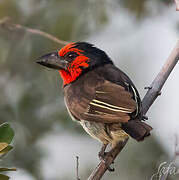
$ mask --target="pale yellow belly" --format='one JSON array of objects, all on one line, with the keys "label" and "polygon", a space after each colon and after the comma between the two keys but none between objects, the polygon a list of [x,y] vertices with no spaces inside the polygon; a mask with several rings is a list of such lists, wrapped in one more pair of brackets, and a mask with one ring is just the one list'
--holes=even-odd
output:
[{"label": "pale yellow belly", "polygon": [[114,146],[120,141],[122,141],[129,137],[128,134],[121,129],[120,129],[113,131],[107,132],[106,129],[105,125],[103,123],[93,122],[82,120],[81,119],[80,123],[87,133],[94,138],[100,141],[104,144],[108,144],[111,143],[113,147]]}]

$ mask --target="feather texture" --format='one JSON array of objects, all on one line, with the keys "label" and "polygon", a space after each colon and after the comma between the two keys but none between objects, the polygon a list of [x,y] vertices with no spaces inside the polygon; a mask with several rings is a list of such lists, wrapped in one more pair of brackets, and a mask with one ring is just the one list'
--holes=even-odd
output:
[{"label": "feather texture", "polygon": [[78,80],[68,85],[64,88],[66,105],[67,105],[70,112],[75,119],[79,121],[83,127],[91,136],[96,138],[105,143],[110,143],[114,144],[118,141],[126,138],[128,134],[137,140],[142,140],[146,136],[150,134],[151,127],[141,121],[142,117],[142,108],[140,98],[138,93],[135,87],[129,78],[121,71],[117,69],[113,64],[107,64],[102,67],[99,67],[88,72],[79,77]]}]

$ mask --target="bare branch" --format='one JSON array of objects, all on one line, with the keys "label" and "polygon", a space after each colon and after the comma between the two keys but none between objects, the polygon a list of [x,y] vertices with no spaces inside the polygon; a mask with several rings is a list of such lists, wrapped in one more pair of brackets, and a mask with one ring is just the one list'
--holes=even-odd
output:
[{"label": "bare branch", "polygon": [[34,29],[23,26],[19,24],[16,24],[12,23],[9,17],[4,17],[4,18],[0,20],[0,27],[5,29],[7,30],[14,31],[18,30],[19,31],[21,30],[29,33],[39,35],[55,42],[59,44],[64,45],[68,44],[69,42],[61,40],[56,37],[52,35],[37,29]]},{"label": "bare branch", "polygon": [[76,156],[76,172],[77,180],[80,180],[79,175],[79,158],[80,157]]},{"label": "bare branch", "polygon": [[179,11],[179,0],[174,0],[176,5],[176,11]]},{"label": "bare branch", "polygon": [[171,72],[177,63],[179,59],[179,41],[177,41],[177,43],[175,47],[168,58],[166,62],[163,66],[161,70],[156,77],[152,83],[150,87],[151,87],[147,92],[142,101],[143,107],[143,112],[145,115],[148,110],[160,93],[163,86]]},{"label": "bare branch", "polygon": [[[166,62],[152,83],[150,87],[147,92],[142,101],[144,111],[144,115],[146,114],[149,109],[160,93],[163,86],[171,72],[177,63],[179,59],[179,40],[168,58]],[[105,163],[101,161],[98,165],[93,171],[88,180],[98,180],[103,176],[107,169],[115,159],[117,156],[121,151],[127,142],[127,140],[122,143],[120,142],[118,146],[117,146],[109,152],[113,156],[108,157],[105,159]]]}]

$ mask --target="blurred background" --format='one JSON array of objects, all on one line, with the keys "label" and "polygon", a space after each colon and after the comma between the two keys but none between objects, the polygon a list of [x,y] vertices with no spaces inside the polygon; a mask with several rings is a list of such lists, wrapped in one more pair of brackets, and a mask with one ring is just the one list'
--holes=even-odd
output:
[{"label": "blurred background", "polygon": [[[99,161],[97,155],[100,148],[101,144],[87,135],[78,123],[72,122],[66,110],[63,99],[63,95],[62,82],[58,73],[40,66],[35,63],[35,59],[42,55],[62,47],[62,46],[46,38],[21,31],[16,31],[6,30],[0,26],[0,123],[9,121],[15,130],[14,149],[1,163],[2,166],[15,167],[19,170],[9,174],[13,180],[67,180],[76,179],[76,156],[79,156],[79,172],[81,180],[86,179]],[[31,28],[39,29],[48,33],[52,34],[60,39],[68,41],[87,41],[106,51],[113,60],[117,66],[128,74],[136,85],[142,98],[146,92],[144,86],[149,86],[152,81],[169,55],[176,42],[179,37],[179,12],[175,12],[175,5],[173,0],[138,0],[134,1],[128,0],[67,0],[0,0],[0,19],[9,16],[14,23],[18,23]],[[174,156],[175,142],[178,133],[179,136],[179,118],[178,114],[179,102],[179,67],[177,65],[164,86],[161,95],[150,109],[148,113],[149,120],[148,122],[154,129],[151,136],[143,142],[139,143],[131,139],[115,161],[115,172],[111,173],[107,172],[103,178],[105,180],[113,179],[132,180],[149,180],[153,174],[157,173],[159,165],[164,162],[170,162]],[[179,178],[179,175],[171,175],[168,179],[174,180]]]}]

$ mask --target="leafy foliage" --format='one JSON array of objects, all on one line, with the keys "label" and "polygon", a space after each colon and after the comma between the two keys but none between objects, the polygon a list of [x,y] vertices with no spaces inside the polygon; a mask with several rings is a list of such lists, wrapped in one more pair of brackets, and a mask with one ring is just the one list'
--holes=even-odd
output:
[{"label": "leafy foliage", "polygon": [[[0,125],[0,159],[6,155],[9,151],[13,149],[13,145],[12,147],[10,144],[12,141],[14,137],[14,132],[10,125],[8,123],[4,123]],[[17,169],[13,168],[0,168],[0,172],[10,171],[14,171]],[[1,174],[0,175],[0,179],[3,180],[8,180],[9,178],[8,176]]]}]

